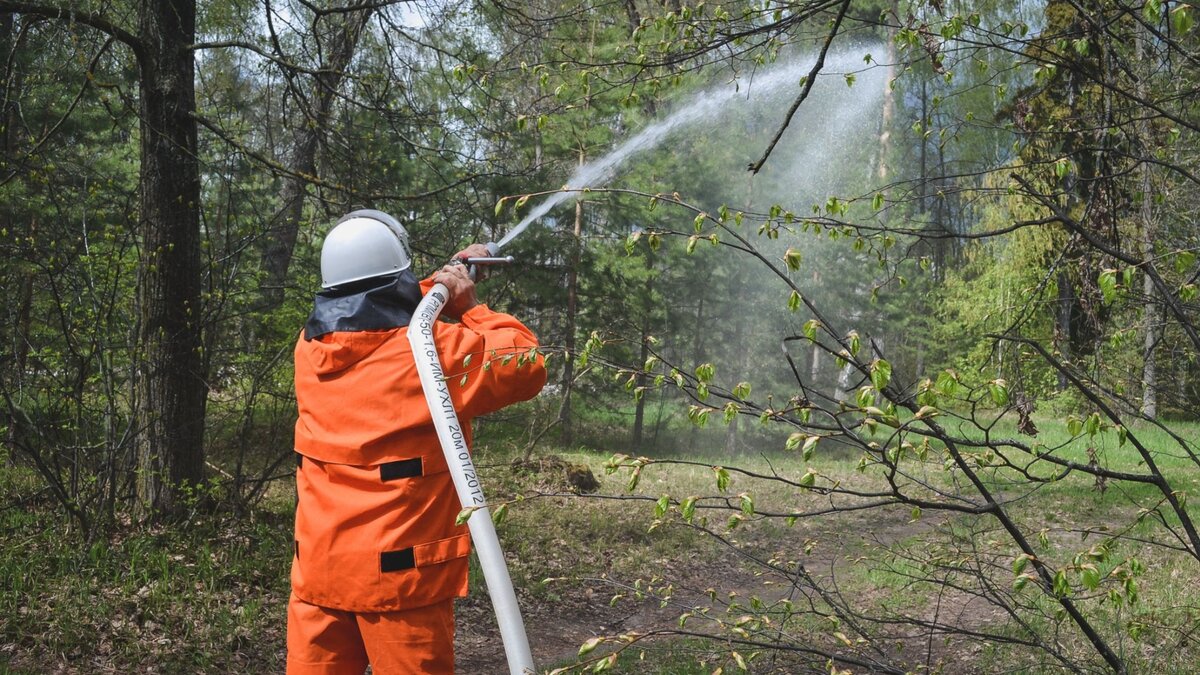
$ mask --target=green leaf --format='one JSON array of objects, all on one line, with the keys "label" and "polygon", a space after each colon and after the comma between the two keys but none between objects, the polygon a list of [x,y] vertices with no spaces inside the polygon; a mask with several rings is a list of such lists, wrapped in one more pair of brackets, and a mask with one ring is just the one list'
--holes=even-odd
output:
[{"label": "green leaf", "polygon": [[715,374],[715,366],[711,363],[705,363],[696,367],[695,374],[698,380],[702,382],[711,382]]},{"label": "green leaf", "polygon": [[1179,5],[1171,12],[1175,30],[1179,34],[1186,34],[1193,28],[1194,21],[1187,5]]},{"label": "green leaf", "polygon": [[724,467],[712,467],[716,475],[716,484],[719,492],[723,492],[727,491],[731,480],[729,472]]},{"label": "green leaf", "polygon": [[1060,597],[1067,597],[1070,593],[1070,586],[1065,570],[1058,570],[1055,574],[1053,581],[1052,590],[1055,596]]},{"label": "green leaf", "polygon": [[872,387],[864,386],[858,389],[856,393],[856,402],[859,408],[867,408],[873,405],[875,398],[876,392]]},{"label": "green leaf", "polygon": [[881,192],[874,194],[872,201],[872,206],[873,210],[877,211],[881,210],[884,204],[884,194]]},{"label": "green leaf", "polygon": [[1006,406],[1010,400],[1007,382],[1003,379],[999,378],[989,383],[988,388],[992,401],[998,406]]},{"label": "green leaf", "polygon": [[1143,14],[1146,20],[1152,24],[1156,24],[1162,19],[1162,4],[1161,0],[1147,0],[1143,8]]},{"label": "green leaf", "polygon": [[582,658],[593,651],[604,641],[604,637],[593,637],[588,640],[579,648],[578,657]]},{"label": "green leaf", "polygon": [[809,461],[812,457],[819,441],[821,437],[814,435],[808,437],[804,442],[802,448],[802,456],[804,461]]},{"label": "green leaf", "polygon": [[740,406],[736,403],[730,400],[724,407],[724,421],[726,425],[731,424],[736,417],[740,410]]},{"label": "green leaf", "polygon": [[889,362],[883,359],[876,359],[871,365],[870,373],[872,382],[876,389],[881,392],[885,389],[889,382],[892,374],[892,368]]},{"label": "green leaf", "polygon": [[816,472],[810,469],[799,479],[799,484],[804,487],[811,487],[815,484]]},{"label": "green leaf", "polygon": [[1101,273],[1098,279],[1098,284],[1105,302],[1110,304],[1115,300],[1117,282],[1115,269],[1104,269]]},{"label": "green leaf", "polygon": [[492,513],[492,519],[495,525],[501,524],[506,520],[508,513],[508,503],[501,503]]},{"label": "green leaf", "polygon": [[1072,164],[1070,159],[1062,158],[1057,160],[1054,166],[1056,176],[1061,180],[1065,178],[1069,171]]},{"label": "green leaf", "polygon": [[740,400],[746,400],[750,395],[752,388],[750,383],[744,381],[738,383],[734,388],[732,392],[734,397]]},{"label": "green leaf", "polygon": [[1067,421],[1067,428],[1068,432],[1072,437],[1079,436],[1083,430],[1083,421],[1075,416],[1070,416]]},{"label": "green leaf", "polygon": [[640,477],[643,465],[636,465],[632,471],[629,479],[626,485],[626,491],[631,492],[636,488],[640,481]]},{"label": "green leaf", "polygon": [[503,210],[505,202],[507,199],[507,197],[503,197],[496,203],[495,210],[495,217],[499,218]]},{"label": "green leaf", "polygon": [[755,512],[753,498],[750,494],[746,493],[739,494],[740,500],[740,507],[742,512],[749,516],[753,516]]},{"label": "green leaf", "polygon": [[852,330],[848,335],[849,347],[849,353],[853,356],[857,356],[861,348],[861,340],[857,331]]},{"label": "green leaf", "polygon": [[808,437],[808,435],[802,432],[795,432],[790,434],[785,444],[785,450],[790,451],[796,451]]},{"label": "green leaf", "polygon": [[954,371],[946,370],[939,373],[935,386],[935,388],[940,395],[949,398],[954,397],[958,389],[959,383],[957,374]]},{"label": "green leaf", "polygon": [[632,255],[637,243],[640,239],[642,235],[641,231],[634,232],[627,236],[625,243],[625,248],[627,255]]},{"label": "green leaf", "polygon": [[685,521],[692,522],[695,514],[697,497],[692,496],[688,496],[682,503],[680,507],[681,514]]},{"label": "green leaf", "polygon": [[1027,554],[1022,553],[1014,559],[1012,566],[1013,575],[1020,575],[1026,568],[1031,560],[1031,557]]},{"label": "green leaf", "polygon": [[655,512],[655,518],[662,518],[668,511],[670,504],[670,500],[669,495],[665,494],[656,501]]},{"label": "green leaf", "polygon": [[815,319],[811,319],[804,324],[802,328],[802,333],[811,341],[815,342],[817,330],[821,325],[821,323]]},{"label": "green leaf", "polygon": [[783,258],[789,270],[795,271],[800,269],[802,259],[802,255],[800,251],[794,248],[789,247],[786,251]]},{"label": "green leaf", "polygon": [[802,296],[798,291],[792,290],[788,300],[787,306],[790,311],[794,312],[798,310],[802,303]]},{"label": "green leaf", "polygon": [[473,506],[464,508],[458,513],[455,519],[455,525],[464,525],[478,509],[482,507]]}]

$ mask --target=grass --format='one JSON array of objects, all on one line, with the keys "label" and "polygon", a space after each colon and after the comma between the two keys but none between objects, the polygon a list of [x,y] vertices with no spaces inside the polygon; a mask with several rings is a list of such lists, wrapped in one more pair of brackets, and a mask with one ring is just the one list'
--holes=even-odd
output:
[{"label": "grass", "polygon": [[[748,556],[795,571],[802,564],[816,583],[835,586],[858,611],[890,616],[930,614],[938,607],[939,588],[927,579],[933,571],[968,588],[986,579],[1002,594],[1012,593],[1014,546],[993,517],[911,512],[905,507],[806,517],[790,522],[761,513],[806,513],[829,506],[830,496],[777,481],[751,478],[734,468],[797,480],[812,468],[821,474],[817,484],[873,489],[884,485],[876,471],[858,472],[858,457],[824,444],[807,463],[796,453],[726,456],[719,452],[673,451],[645,465],[631,490],[632,465],[605,473],[612,450],[552,449],[565,464],[587,465],[603,484],[597,496],[573,496],[557,471],[515,472],[510,465],[524,448],[494,433],[483,435],[476,457],[492,504],[509,502],[508,516],[498,527],[536,646],[558,639],[544,666],[569,666],[575,649],[592,635],[639,634],[678,626],[679,616],[707,606],[686,627],[708,637],[658,637],[638,641],[617,658],[613,673],[739,673],[735,650],[753,672],[789,672],[797,663],[733,644],[739,629],[758,640],[783,634],[789,642],[838,651],[858,637],[852,630],[813,613],[784,614],[782,600],[808,600],[820,612],[830,607],[810,592],[795,593]],[[26,470],[0,469],[0,518],[0,672],[279,672],[282,668],[287,577],[291,554],[291,492],[285,480],[250,520],[207,515],[178,528],[145,528],[129,524],[94,544],[79,543]],[[1111,485],[1101,493],[1093,479],[1080,473],[1031,489],[997,468],[981,471],[1048,564],[1069,571],[1072,597],[1136,672],[1192,673],[1200,650],[1191,634],[1200,612],[1200,572],[1194,559],[1148,542],[1165,540],[1164,524],[1138,514],[1158,498],[1152,486]],[[1062,422],[1039,418],[1040,440],[1061,456],[1086,463],[1089,442],[1101,464],[1122,472],[1146,470],[1131,443],[1119,444],[1115,432],[1072,440]],[[958,642],[936,647],[934,660],[950,672],[984,663],[1025,672],[1058,672],[1054,663],[1021,647]],[[1090,649],[1070,622],[1055,616],[1058,603],[1030,585],[1013,595],[1027,624],[1078,655]],[[1161,431],[1134,429],[1178,488],[1193,493],[1200,474]],[[1074,564],[1075,557],[1117,532],[1098,568],[1103,577],[1097,589],[1086,589]],[[972,629],[1020,638],[1025,633],[1011,622],[977,607],[961,617]],[[933,453],[921,474],[943,489],[957,480]],[[1117,571],[1133,557],[1143,569],[1134,579],[1138,599],[1131,603]],[[486,590],[473,565],[472,596],[465,608],[484,602]],[[944,619],[949,606],[972,608],[962,593],[941,594]],[[984,561],[983,577],[948,563],[959,559]],[[711,447],[723,448],[722,428],[697,435]],[[1012,420],[1001,420],[993,434],[1017,438]],[[1177,425],[1186,438],[1200,438],[1200,424]],[[689,523],[682,506],[691,499],[697,508]],[[463,613],[470,620],[492,621],[489,613]],[[728,484],[719,484],[718,466],[728,470]],[[1108,598],[1109,590],[1120,591],[1120,604]],[[755,515],[741,510],[749,498]]]},{"label": "grass", "polygon": [[4,618],[1,632],[0,669],[16,673],[62,668],[65,672],[135,672],[156,669],[166,672],[228,672],[248,669],[263,672],[282,669],[282,611],[290,552],[290,524],[278,521],[248,522],[216,518],[181,528],[145,529],[130,527],[109,539],[86,545],[58,535],[58,524],[45,520],[49,514],[8,509],[0,513],[5,545],[0,548],[0,613]]}]

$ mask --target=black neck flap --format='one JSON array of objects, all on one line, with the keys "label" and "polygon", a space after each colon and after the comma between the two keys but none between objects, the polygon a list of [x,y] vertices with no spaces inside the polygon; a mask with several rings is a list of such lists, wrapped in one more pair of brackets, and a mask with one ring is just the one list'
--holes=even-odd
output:
[{"label": "black neck flap", "polygon": [[305,325],[305,340],[312,340],[332,332],[351,332],[388,329],[407,326],[417,305],[422,298],[419,283],[410,268],[396,275],[372,278],[323,290],[315,296],[314,308]]}]

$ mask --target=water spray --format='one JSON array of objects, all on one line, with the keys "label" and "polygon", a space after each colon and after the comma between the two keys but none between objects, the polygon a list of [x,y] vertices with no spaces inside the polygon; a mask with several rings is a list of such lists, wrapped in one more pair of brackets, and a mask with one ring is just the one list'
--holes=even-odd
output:
[{"label": "water spray", "polygon": [[[511,675],[523,675],[536,672],[512,582],[471,456],[462,439],[461,426],[453,406],[433,337],[433,328],[449,297],[447,287],[436,283],[418,305],[408,334],[424,393],[463,509],[472,511],[467,521],[497,618]],[[658,145],[675,130],[719,114],[739,90],[714,88],[696,95],[672,114],[648,126],[599,159],[578,168],[562,189],[543,200],[499,241],[487,244],[489,256],[456,260],[451,263],[469,265],[473,280],[476,266],[512,263],[512,256],[499,256],[500,250],[553,208],[576,194],[601,185],[630,157]],[[781,93],[808,72],[812,62],[807,60],[762,73],[756,78],[754,86],[769,95]],[[848,68],[855,57],[841,53],[829,59],[835,67]]]},{"label": "water spray", "polygon": [[[756,73],[743,90],[741,86],[717,85],[692,95],[668,115],[650,124],[619,144],[609,153],[577,168],[560,190],[546,197],[495,245],[496,252],[524,232],[527,227],[563,202],[582,192],[604,185],[625,162],[634,156],[658,146],[677,130],[711,120],[722,114],[735,99],[754,95],[769,100],[791,93],[798,84],[811,87],[813,83],[805,81],[816,62],[816,57],[809,56]],[[824,70],[845,73],[863,69],[861,52],[857,48],[829,53],[823,62]],[[854,100],[858,106],[867,103],[884,89],[877,80],[870,96],[855,95]],[[839,79],[830,72],[822,72],[818,77],[829,77],[832,83]],[[813,163],[820,160],[814,156]]]},{"label": "water spray", "polygon": [[[472,510],[467,522],[497,619],[508,664],[510,675],[528,675],[536,672],[524,625],[504,556],[471,455],[463,439],[462,426],[455,411],[434,340],[434,327],[450,296],[445,284],[434,285],[418,305],[408,331],[408,336],[424,394],[462,508]],[[451,264],[467,264],[473,280],[477,266],[505,264],[513,262],[512,256],[498,256],[498,246],[487,244],[492,256],[456,259]]]}]

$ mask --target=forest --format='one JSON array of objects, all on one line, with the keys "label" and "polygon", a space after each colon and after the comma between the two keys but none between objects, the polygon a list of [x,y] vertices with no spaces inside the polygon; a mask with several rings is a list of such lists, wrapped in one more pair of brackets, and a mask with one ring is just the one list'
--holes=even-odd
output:
[{"label": "forest", "polygon": [[[540,673],[1196,673],[1200,658],[1200,496],[1200,195],[1200,6],[1170,0],[0,0],[0,673],[282,672],[295,504],[293,348],[321,287],[321,242],[342,215],[363,208],[388,212],[408,230],[417,276],[429,275],[470,243],[497,242],[513,264],[488,268],[480,299],[521,319],[538,337],[550,380],[537,398],[476,420],[474,452]],[[505,673],[504,652],[482,572],[472,558],[470,595],[457,604],[458,673]]]}]

